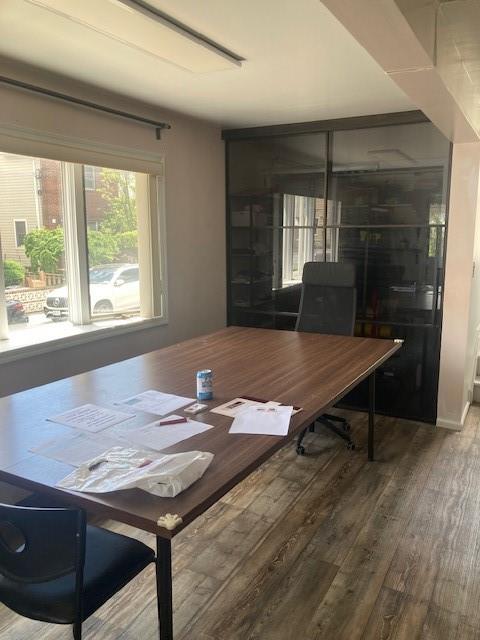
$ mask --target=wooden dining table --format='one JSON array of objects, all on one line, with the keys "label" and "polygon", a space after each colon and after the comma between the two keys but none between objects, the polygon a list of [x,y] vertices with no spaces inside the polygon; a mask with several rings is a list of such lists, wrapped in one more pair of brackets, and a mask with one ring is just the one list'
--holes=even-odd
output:
[{"label": "wooden dining table", "polygon": [[[401,347],[401,341],[328,335],[241,327],[228,327],[207,335],[192,339],[127,360],[31,389],[0,399],[0,480],[56,499],[156,535],[159,570],[157,577],[158,599],[161,640],[173,639],[171,541],[177,534],[337,402],[363,380],[369,378],[368,458],[374,460],[375,371]],[[149,389],[195,398],[197,370],[212,368],[214,375],[214,399],[207,402],[208,408],[193,418],[214,427],[164,450],[168,453],[188,451],[207,451],[214,454],[213,461],[202,478],[174,498],[161,498],[137,489],[100,494],[82,493],[60,489],[56,484],[73,470],[72,466],[32,452],[39,444],[72,432],[68,427],[52,422],[48,418],[87,403],[114,408],[117,401]],[[209,410],[238,396],[251,396],[302,407],[292,418],[287,436],[229,434],[232,418],[214,413]],[[131,419],[140,427],[158,417],[139,412]],[[184,415],[181,409],[174,413]]]}]

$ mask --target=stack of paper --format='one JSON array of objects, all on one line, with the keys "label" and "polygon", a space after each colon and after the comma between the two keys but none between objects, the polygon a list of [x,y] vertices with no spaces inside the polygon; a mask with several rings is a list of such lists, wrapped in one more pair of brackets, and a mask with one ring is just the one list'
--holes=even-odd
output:
[{"label": "stack of paper", "polygon": [[288,434],[289,426],[293,408],[292,406],[283,406],[268,404],[262,405],[252,405],[245,408],[239,413],[235,417],[229,431],[231,433],[239,433],[263,435],[267,435],[284,436]]}]

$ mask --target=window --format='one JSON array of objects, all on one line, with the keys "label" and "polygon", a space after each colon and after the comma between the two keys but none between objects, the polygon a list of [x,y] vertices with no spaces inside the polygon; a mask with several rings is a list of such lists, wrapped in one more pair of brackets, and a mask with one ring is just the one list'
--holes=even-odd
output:
[{"label": "window", "polygon": [[84,186],[85,190],[90,191],[96,191],[96,180],[95,167],[88,165],[84,165]]},{"label": "window", "polygon": [[283,251],[282,262],[283,266],[282,279],[282,288],[301,282],[304,263],[313,260],[315,247],[318,240],[315,235],[316,217],[315,219],[317,199],[312,197],[284,194],[283,217],[284,224],[283,233]]},{"label": "window", "polygon": [[[165,318],[165,297],[162,287],[163,255],[160,248],[162,223],[159,209],[162,177],[103,167],[87,166],[4,153],[0,155],[0,234],[4,261],[5,303],[0,296],[0,330],[7,319],[8,340],[0,342],[0,352],[99,330],[111,330],[120,326],[131,328],[138,322]],[[96,181],[95,191],[90,190],[88,175]],[[21,209],[24,218],[15,218],[15,208]]]},{"label": "window", "polygon": [[25,237],[27,233],[27,220],[14,220],[15,234],[15,242],[17,248],[23,246],[24,244]]}]

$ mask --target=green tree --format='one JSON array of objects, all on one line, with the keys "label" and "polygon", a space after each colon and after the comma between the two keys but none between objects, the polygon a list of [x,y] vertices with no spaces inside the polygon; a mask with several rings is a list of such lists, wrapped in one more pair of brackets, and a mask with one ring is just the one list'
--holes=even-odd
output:
[{"label": "green tree", "polygon": [[52,273],[56,272],[61,257],[64,251],[64,239],[63,230],[60,226],[54,229],[36,229],[26,234],[24,241],[25,252],[31,263],[31,267],[34,272],[41,270]]},{"label": "green tree", "polygon": [[88,255],[90,267],[113,262],[116,260],[119,249],[117,238],[111,234],[91,229],[88,229],[87,233],[88,239]]},{"label": "green tree", "polygon": [[22,264],[14,260],[5,259],[4,264],[4,271],[5,285],[6,287],[18,285],[22,284],[24,280],[25,276],[25,269]]},{"label": "green tree", "polygon": [[101,172],[102,181],[102,185],[98,190],[106,204],[105,216],[100,224],[100,231],[104,233],[116,234],[135,231],[137,227],[135,192],[135,174],[131,172],[103,168]]}]

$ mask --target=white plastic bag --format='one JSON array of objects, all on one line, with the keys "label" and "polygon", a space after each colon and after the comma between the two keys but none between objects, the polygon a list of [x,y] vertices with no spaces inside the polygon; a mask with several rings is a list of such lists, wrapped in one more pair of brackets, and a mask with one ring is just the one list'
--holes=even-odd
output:
[{"label": "white plastic bag", "polygon": [[214,457],[212,453],[195,451],[168,455],[117,446],[110,449],[101,455],[83,464],[62,480],[58,482],[57,486],[71,490],[90,493],[104,493],[123,489],[138,488],[161,497],[174,497],[187,488],[197,480],[202,477]]}]

